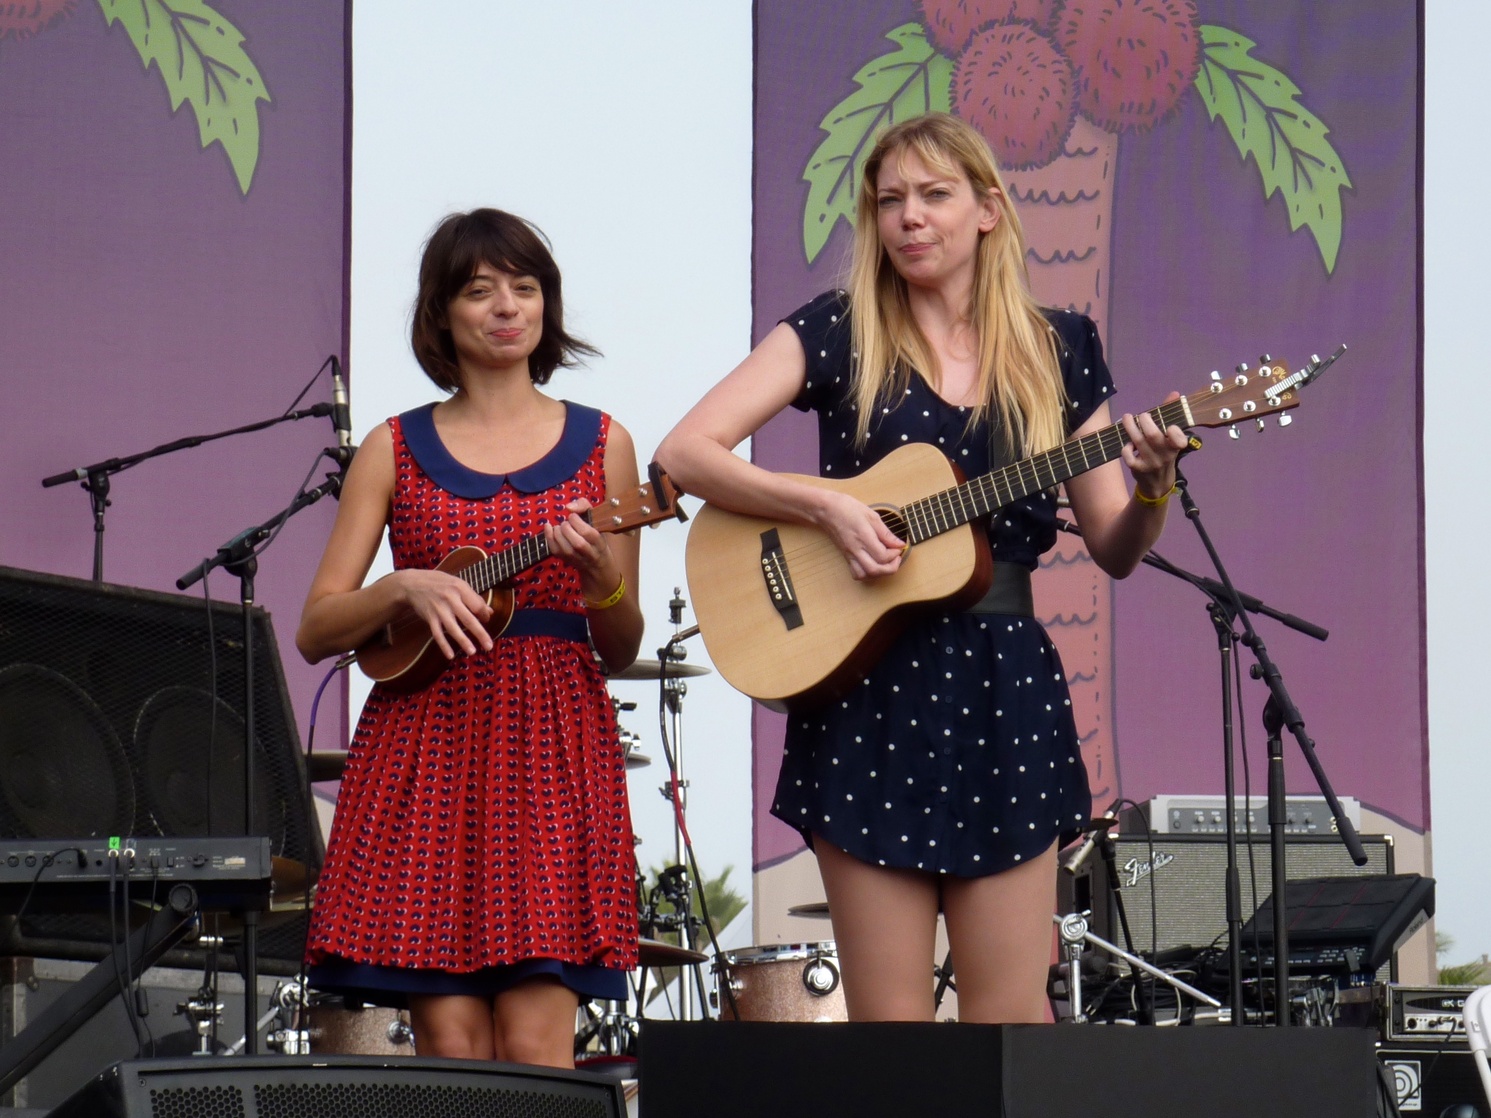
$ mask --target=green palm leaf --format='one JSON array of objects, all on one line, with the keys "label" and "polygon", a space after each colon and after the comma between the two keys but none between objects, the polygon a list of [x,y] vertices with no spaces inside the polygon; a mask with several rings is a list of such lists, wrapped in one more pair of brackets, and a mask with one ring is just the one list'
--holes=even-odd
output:
[{"label": "green palm leaf", "polygon": [[1306,225],[1315,240],[1328,273],[1334,269],[1340,245],[1342,226],[1341,191],[1352,187],[1338,154],[1327,139],[1329,129],[1297,101],[1301,91],[1285,74],[1249,56],[1256,43],[1237,33],[1218,26],[1204,25],[1200,28],[1203,48],[1202,64],[1195,83],[1212,120],[1222,119],[1244,159],[1252,155],[1261,174],[1266,200],[1278,191],[1286,202],[1292,231]]},{"label": "green palm leaf", "polygon": [[248,193],[259,154],[259,126],[257,101],[271,101],[257,68],[242,47],[243,35],[202,0],[97,0],[109,25],[122,24],[147,70],[154,64],[165,81],[173,114],[187,100],[196,115],[203,149],[220,142],[227,154],[242,192]]},{"label": "green palm leaf", "polygon": [[935,52],[918,23],[907,23],[884,36],[897,45],[894,50],[864,65],[853,78],[860,87],[833,107],[819,125],[827,135],[809,159],[802,178],[810,186],[803,219],[804,250],[809,264],[821,253],[839,219],[854,223],[857,185],[864,161],[880,133],[893,123],[932,111],[949,112],[953,62]]}]

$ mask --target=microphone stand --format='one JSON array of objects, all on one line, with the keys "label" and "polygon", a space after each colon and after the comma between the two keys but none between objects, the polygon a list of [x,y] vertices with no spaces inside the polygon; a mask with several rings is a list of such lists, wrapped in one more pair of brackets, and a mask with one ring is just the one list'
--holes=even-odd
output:
[{"label": "microphone stand", "polygon": [[[328,495],[339,496],[345,469],[343,463],[337,472],[329,474],[322,484],[297,495],[287,508],[267,521],[240,533],[217,550],[216,554],[177,580],[177,589],[184,590],[203,578],[213,569],[221,567],[239,578],[243,633],[244,684],[244,733],[243,774],[245,835],[254,831],[255,785],[255,687],[252,612],[257,561],[256,546],[270,536],[294,514]],[[257,937],[259,912],[249,908],[243,912],[245,1054],[253,1056],[258,1052],[257,965]],[[328,450],[326,454],[341,462],[336,451]]]},{"label": "microphone stand", "polygon": [[[1273,618],[1287,627],[1318,640],[1327,640],[1328,631],[1312,622],[1274,608],[1254,596],[1237,590],[1232,584],[1200,520],[1185,479],[1177,465],[1177,485],[1185,514],[1192,520],[1221,578],[1221,582],[1190,572],[1151,550],[1141,562],[1197,587],[1209,599],[1207,610],[1217,634],[1220,660],[1226,825],[1226,910],[1229,933],[1229,995],[1233,1025],[1246,1025],[1242,994],[1241,939],[1241,899],[1237,849],[1233,736],[1232,646],[1240,638],[1258,654],[1263,646],[1246,615],[1252,612]],[[1264,710],[1265,728],[1269,730],[1269,808],[1272,886],[1274,891],[1275,977],[1276,1008],[1287,1006],[1287,921],[1280,902],[1285,878],[1285,831],[1286,810],[1282,748],[1273,719],[1277,710],[1272,695]],[[1360,866],[1367,858],[1317,762],[1312,765],[1344,837],[1350,835],[1346,845]],[[1059,529],[1080,536],[1077,525],[1058,518]],[[1234,617],[1242,619],[1246,635],[1239,638],[1232,629]],[[1263,674],[1256,666],[1251,673],[1256,679]]]},{"label": "microphone stand", "polygon": [[89,493],[94,522],[94,541],[92,579],[97,582],[103,582],[103,547],[105,527],[105,511],[109,504],[110,477],[146,460],[229,436],[258,430],[299,419],[333,415],[333,404],[322,403],[269,419],[210,434],[189,436],[159,445],[149,450],[122,457],[115,457],[44,478],[41,484],[45,489],[78,480]]},{"label": "microphone stand", "polygon": [[[1274,970],[1275,1026],[1282,1027],[1289,1025],[1287,920],[1285,912],[1286,862],[1285,836],[1286,810],[1282,747],[1277,728],[1286,725],[1294,736],[1336,821],[1338,832],[1355,865],[1364,866],[1368,860],[1356,831],[1347,817],[1305,731],[1303,718],[1288,692],[1281,673],[1254,627],[1200,518],[1200,510],[1192,498],[1188,483],[1177,467],[1177,484],[1184,514],[1192,522],[1224,586],[1228,612],[1242,625],[1243,632],[1238,639],[1252,651],[1256,663],[1250,670],[1251,678],[1262,679],[1270,690],[1269,706],[1265,706],[1265,727],[1270,729],[1268,788],[1272,884],[1274,901]],[[1240,985],[1241,921],[1235,847],[1234,791],[1231,785],[1232,750],[1230,740],[1226,742],[1227,754],[1228,907],[1233,993],[1238,994]],[[1242,1025],[1241,1001],[1234,1003],[1234,1024]],[[1213,615],[1221,635],[1220,603],[1214,603],[1217,611]],[[1226,644],[1233,639],[1229,622]]]}]

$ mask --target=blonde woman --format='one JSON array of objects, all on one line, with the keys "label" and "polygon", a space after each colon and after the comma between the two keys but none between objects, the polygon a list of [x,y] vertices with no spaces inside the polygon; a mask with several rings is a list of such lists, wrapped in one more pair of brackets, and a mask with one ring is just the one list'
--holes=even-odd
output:
[{"label": "blonde woman", "polygon": [[[853,1020],[931,1020],[934,1013],[932,971],[936,915],[943,911],[956,968],[960,1020],[982,1022],[1040,1022],[1052,934],[1056,848],[1089,816],[1090,798],[1060,658],[1030,609],[1029,574],[1055,539],[1055,500],[1041,492],[996,512],[987,527],[996,580],[985,600],[964,613],[933,613],[914,622],[842,701],[791,712],[773,814],[800,831],[817,856],[833,920],[849,1014]],[[656,454],[673,478],[692,494],[738,512],[814,525],[834,539],[855,579],[895,578],[904,546],[872,509],[851,496],[759,469],[730,452],[786,406],[817,412],[822,476],[855,476],[910,440],[936,445],[970,477],[1110,425],[1111,381],[1094,324],[1082,314],[1040,308],[1029,293],[1022,231],[985,140],[965,122],[934,113],[896,125],[882,136],[864,166],[848,289],[825,293],[788,316],[673,429]],[[1115,578],[1128,575],[1163,529],[1183,432],[1126,414],[1121,420],[1130,443],[1119,459],[1068,481],[1067,490],[1092,558]]]}]

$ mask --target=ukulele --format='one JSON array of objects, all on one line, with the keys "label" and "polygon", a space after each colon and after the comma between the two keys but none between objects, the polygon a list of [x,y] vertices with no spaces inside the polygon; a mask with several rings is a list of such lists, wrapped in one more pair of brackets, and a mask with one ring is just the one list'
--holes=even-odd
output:
[{"label": "ukulele", "polygon": [[[356,649],[354,657],[360,669],[371,679],[398,693],[411,693],[427,687],[439,677],[450,663],[436,644],[426,623],[411,612],[404,612]],[[477,546],[462,546],[448,553],[435,569],[464,579],[494,611],[484,626],[496,639],[510,623],[514,610],[513,592],[504,586],[519,573],[550,556],[544,533],[539,532],[501,551],[490,555]],[[602,504],[580,515],[601,533],[623,532],[675,518],[681,522],[688,518],[677,502],[680,491],[654,462],[648,470],[650,480],[625,493],[607,497]]]},{"label": "ukulele", "polygon": [[[974,525],[1001,507],[1118,458],[1128,439],[1120,423],[969,481],[936,448],[922,443],[901,446],[864,473],[844,481],[790,474],[804,483],[848,493],[875,509],[892,532],[910,546],[894,576],[856,581],[834,540],[816,527],[737,514],[707,503],[697,512],[686,546],[687,578],[700,631],[714,666],[732,686],[774,710],[813,704],[841,695],[858,680],[898,634],[909,611],[961,610],[982,598],[992,579],[992,558],[986,535]],[[1268,362],[1251,378],[1240,372],[1231,382],[1214,379],[1205,391],[1167,403],[1148,412],[1159,427],[1228,427],[1298,407],[1298,388],[1314,380],[1339,352],[1292,375],[1282,364]]]}]

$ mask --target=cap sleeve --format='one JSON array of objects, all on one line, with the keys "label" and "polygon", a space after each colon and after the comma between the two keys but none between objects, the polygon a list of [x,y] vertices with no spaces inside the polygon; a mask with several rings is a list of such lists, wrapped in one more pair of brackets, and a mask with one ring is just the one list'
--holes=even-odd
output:
[{"label": "cap sleeve", "polygon": [[1096,326],[1088,316],[1075,311],[1046,311],[1048,320],[1058,335],[1062,375],[1068,402],[1067,431],[1072,431],[1082,426],[1101,405],[1113,397],[1116,391]]},{"label": "cap sleeve", "polygon": [[806,360],[806,378],[802,389],[791,405],[801,411],[818,410],[831,400],[843,397],[847,391],[852,341],[846,292],[836,290],[823,293],[781,320],[796,332],[803,347]]}]

